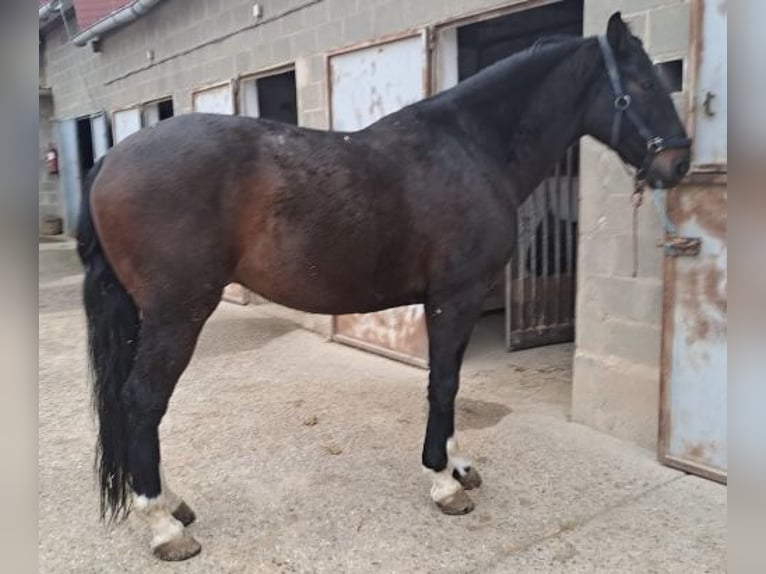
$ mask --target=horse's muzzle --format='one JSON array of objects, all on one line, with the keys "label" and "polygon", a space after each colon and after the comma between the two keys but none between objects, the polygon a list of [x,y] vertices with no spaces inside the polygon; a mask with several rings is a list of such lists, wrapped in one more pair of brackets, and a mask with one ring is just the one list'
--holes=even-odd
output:
[{"label": "horse's muzzle", "polygon": [[675,148],[671,149],[666,149],[658,153],[653,159],[646,175],[646,180],[651,186],[656,187],[670,188],[678,185],[690,169],[690,163],[691,157],[689,148]]}]

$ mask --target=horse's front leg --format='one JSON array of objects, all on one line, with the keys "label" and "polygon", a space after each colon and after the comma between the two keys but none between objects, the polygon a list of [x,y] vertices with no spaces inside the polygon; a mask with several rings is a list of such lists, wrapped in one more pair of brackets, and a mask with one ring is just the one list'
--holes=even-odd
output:
[{"label": "horse's front leg", "polygon": [[429,413],[422,458],[423,465],[432,478],[431,498],[444,513],[456,515],[465,514],[473,510],[474,504],[464,490],[478,487],[481,483],[480,476],[468,459],[459,453],[454,429],[455,401],[459,386],[459,373],[464,353],[474,326],[479,316],[486,289],[481,288],[465,292],[432,295],[426,305],[426,316],[429,338],[430,367],[428,393]]}]

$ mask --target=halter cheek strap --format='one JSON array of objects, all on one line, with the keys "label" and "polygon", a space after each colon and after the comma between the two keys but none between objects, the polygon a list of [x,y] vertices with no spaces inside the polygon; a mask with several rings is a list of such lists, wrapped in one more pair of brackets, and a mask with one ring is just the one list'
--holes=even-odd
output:
[{"label": "halter cheek strap", "polygon": [[613,149],[617,148],[620,138],[623,114],[627,115],[629,119],[646,142],[646,153],[638,174],[640,178],[644,177],[655,156],[663,150],[673,148],[690,148],[691,142],[690,138],[676,136],[667,138],[653,135],[651,131],[633,106],[631,96],[623,87],[616,59],[613,50],[606,37],[602,35],[598,38],[608,75],[615,98],[614,102],[615,114],[613,122],[610,142]]}]

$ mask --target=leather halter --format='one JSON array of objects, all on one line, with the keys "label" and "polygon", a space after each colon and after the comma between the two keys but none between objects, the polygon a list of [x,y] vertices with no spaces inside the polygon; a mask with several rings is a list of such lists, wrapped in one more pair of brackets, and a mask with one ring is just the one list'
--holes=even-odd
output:
[{"label": "leather halter", "polygon": [[676,148],[681,149],[691,147],[691,139],[684,137],[676,136],[665,138],[653,134],[637,111],[632,105],[632,98],[623,87],[616,59],[611,46],[605,36],[601,34],[598,38],[608,74],[615,97],[614,103],[615,111],[611,136],[611,147],[616,150],[619,142],[623,114],[626,114],[639,133],[646,140],[646,152],[641,166],[636,175],[637,179],[643,179],[656,155],[666,149]]}]

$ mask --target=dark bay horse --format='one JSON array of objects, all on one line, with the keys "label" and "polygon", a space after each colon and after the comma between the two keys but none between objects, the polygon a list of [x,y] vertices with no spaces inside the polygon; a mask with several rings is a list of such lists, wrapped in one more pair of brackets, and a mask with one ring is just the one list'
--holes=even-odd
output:
[{"label": "dark bay horse", "polygon": [[429,412],[421,461],[432,477],[431,499],[447,514],[464,514],[474,507],[465,490],[480,486],[479,472],[458,451],[454,430],[454,409],[462,358],[489,287],[511,255],[518,208],[569,146],[586,133],[610,146],[651,185],[674,187],[689,169],[689,139],[641,44],[616,13],[610,18],[605,36],[549,40],[497,63],[449,90],[402,109],[355,133],[333,133],[243,117],[191,114],[173,118],[131,136],[111,150],[88,175],[77,246],[86,271],[84,293],[99,434],[97,453],[103,518],[120,518],[133,508],[151,525],[153,552],[163,560],[181,560],[197,554],[201,545],[184,530],[196,515],[168,486],[161,470],[158,428],[178,379],[187,366],[204,323],[219,303],[224,286],[234,280],[275,302],[312,313],[337,314],[374,311],[412,303],[425,304],[430,351]]}]

